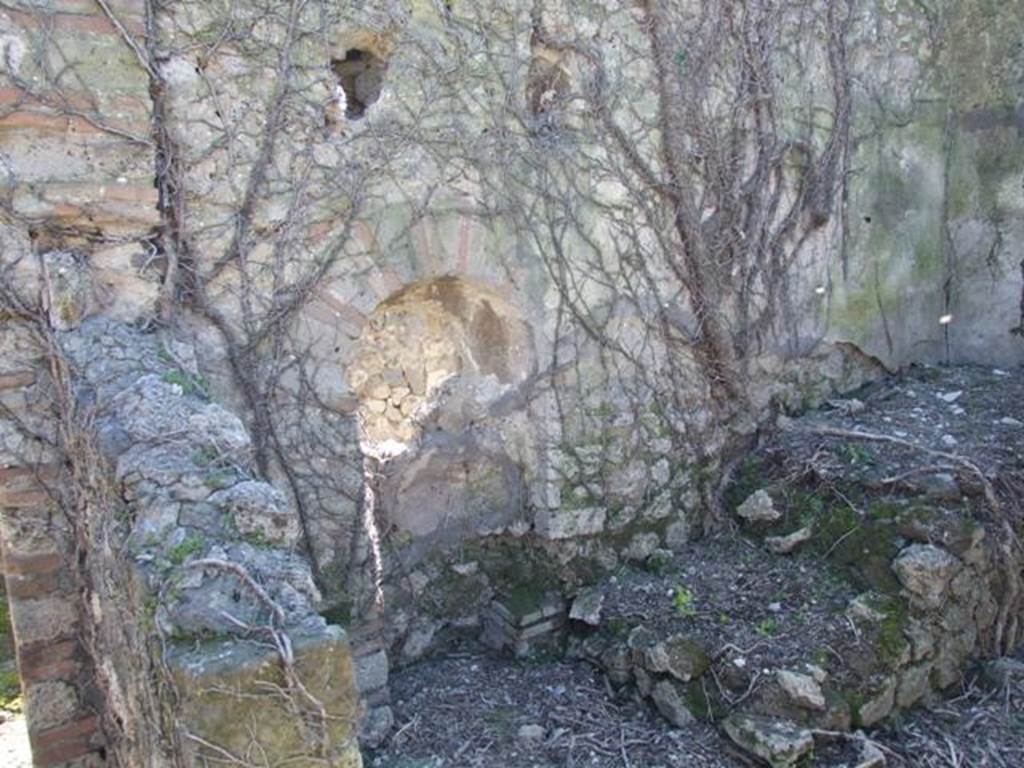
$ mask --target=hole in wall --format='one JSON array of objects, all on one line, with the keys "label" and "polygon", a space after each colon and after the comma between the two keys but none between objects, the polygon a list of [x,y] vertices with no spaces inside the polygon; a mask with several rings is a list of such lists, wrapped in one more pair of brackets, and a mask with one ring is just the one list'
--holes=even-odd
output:
[{"label": "hole in wall", "polygon": [[529,68],[527,88],[527,99],[530,110],[535,117],[542,117],[557,110],[567,99],[570,88],[570,80],[568,74],[558,61],[542,55],[534,55]]},{"label": "hole in wall", "polygon": [[371,456],[386,457],[401,454],[426,431],[462,432],[486,415],[489,406],[526,380],[533,368],[532,333],[517,311],[495,292],[464,279],[448,276],[415,283],[390,296],[372,313],[347,374],[349,383],[359,399],[363,449]]},{"label": "hole in wall", "polygon": [[358,120],[364,117],[367,111],[380,97],[387,68],[386,60],[367,48],[353,47],[347,50],[343,58],[332,60],[331,66],[345,99],[345,117],[350,120]]},{"label": "hole in wall", "polygon": [[434,549],[510,524],[522,517],[525,504],[522,465],[509,438],[524,429],[525,399],[521,396],[537,371],[532,330],[513,306],[493,290],[459,277],[447,276],[413,283],[385,300],[371,313],[347,372],[348,381],[359,402],[360,442],[363,453],[373,468],[372,500],[383,531],[390,531],[394,541],[404,541],[400,555],[408,565]]}]

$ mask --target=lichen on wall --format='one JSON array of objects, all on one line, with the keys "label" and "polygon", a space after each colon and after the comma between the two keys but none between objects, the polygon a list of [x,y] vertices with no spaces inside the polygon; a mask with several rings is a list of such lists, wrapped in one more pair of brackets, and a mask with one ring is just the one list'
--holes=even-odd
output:
[{"label": "lichen on wall", "polygon": [[[851,341],[895,367],[911,360],[1016,364],[1024,353],[1010,329],[1019,323],[1020,266],[1011,243],[1019,241],[1022,224],[1022,149],[1019,93],[1024,63],[1019,43],[1020,11],[988,2],[938,3],[932,12],[912,2],[866,8],[860,43],[863,55],[877,70],[862,83],[857,127],[858,139],[847,212],[851,231],[830,271],[835,289],[831,336]],[[900,87],[892,88],[894,72]]]}]

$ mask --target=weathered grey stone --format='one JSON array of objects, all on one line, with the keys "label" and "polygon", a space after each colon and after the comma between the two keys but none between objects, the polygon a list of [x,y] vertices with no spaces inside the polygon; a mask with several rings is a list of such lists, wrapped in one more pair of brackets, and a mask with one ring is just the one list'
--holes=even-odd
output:
[{"label": "weathered grey stone", "polygon": [[40,731],[60,725],[71,719],[78,711],[79,703],[77,693],[73,687],[64,682],[55,681],[31,684],[26,691],[26,711],[32,730]]},{"label": "weathered grey stone", "polygon": [[925,697],[931,691],[930,680],[932,667],[931,663],[926,662],[904,669],[901,673],[895,699],[896,706],[900,708],[909,708]]},{"label": "weathered grey stone", "polygon": [[[304,755],[313,760],[305,726],[292,716],[291,703],[285,698],[267,695],[268,685],[287,686],[278,653],[268,644],[230,639],[204,644],[186,643],[172,648],[168,664],[175,682],[180,703],[178,715],[183,725],[206,742],[188,742],[187,764],[199,764],[221,758],[224,750],[239,755],[256,748],[268,764],[295,763]],[[331,752],[331,768],[358,768],[362,763],[356,740],[358,700],[347,637],[343,629],[321,625],[305,633],[291,632],[295,670],[308,690],[323,705],[327,715],[325,736]]]},{"label": "weathered grey stone", "polygon": [[890,714],[895,704],[895,696],[898,680],[893,674],[875,686],[875,692],[864,700],[855,714],[860,725],[869,727],[879,722]]},{"label": "weathered grey stone", "polygon": [[887,615],[877,606],[880,600],[879,596],[873,593],[864,593],[852,599],[847,608],[847,613],[851,618],[868,623],[877,623],[883,621]]},{"label": "weathered grey stone", "polygon": [[813,528],[810,526],[805,526],[785,536],[774,536],[765,538],[765,545],[771,551],[777,554],[790,554],[813,537]]},{"label": "weathered grey stone", "polygon": [[649,532],[636,534],[632,539],[624,554],[627,559],[634,561],[642,561],[647,559],[660,545],[660,538],[657,533]]},{"label": "weathered grey stone", "polygon": [[591,507],[578,509],[562,509],[551,512],[545,524],[540,527],[543,534],[549,539],[566,539],[597,534],[604,530],[608,511],[600,507]]},{"label": "weathered grey stone", "polygon": [[604,593],[598,589],[589,589],[581,592],[575,599],[572,604],[569,615],[570,619],[579,621],[592,626],[599,626],[604,599]]},{"label": "weathered grey stone", "polygon": [[521,741],[529,743],[542,741],[546,735],[546,731],[544,727],[538,724],[525,724],[518,729],[517,738]]},{"label": "weathered grey stone", "polygon": [[360,694],[366,694],[384,687],[388,681],[389,666],[386,652],[382,649],[374,653],[354,658],[354,664],[357,686]]},{"label": "weathered grey stone", "polygon": [[774,768],[788,768],[795,765],[803,758],[812,752],[814,745],[814,740],[810,731],[791,722],[756,715],[742,714],[733,714],[724,720],[722,725],[728,736],[739,746],[766,761]]},{"label": "weathered grey stone", "polygon": [[903,550],[893,562],[893,567],[902,585],[916,598],[929,608],[935,609],[942,605],[949,583],[961,566],[958,560],[943,549],[931,545],[915,544]]},{"label": "weathered grey stone", "polygon": [[782,689],[793,703],[803,708],[816,711],[824,711],[826,707],[826,700],[820,684],[816,679],[809,674],[787,670],[777,670],[776,679]]},{"label": "weathered grey stone", "polygon": [[782,518],[782,512],[776,508],[769,494],[765,490],[761,489],[750,495],[736,510],[737,515],[748,522],[754,523],[767,522],[775,522]]},{"label": "weathered grey stone", "polygon": [[389,705],[371,708],[365,715],[361,721],[358,736],[360,744],[365,747],[372,749],[377,747],[384,743],[393,728],[394,722],[394,713]]},{"label": "weathered grey stone", "polygon": [[682,682],[687,682],[698,677],[704,673],[710,665],[710,658],[704,648],[697,642],[681,634],[677,634],[650,649],[649,658],[663,668],[656,669],[652,666],[648,666],[651,671],[660,672],[666,672]]},{"label": "weathered grey stone", "polygon": [[67,598],[50,596],[14,601],[11,606],[12,617],[18,632],[17,639],[20,644],[29,644],[44,641],[51,641],[61,636],[74,634],[78,616],[74,604]]},{"label": "weathered grey stone", "polygon": [[680,692],[678,684],[670,680],[662,680],[655,683],[650,694],[652,700],[661,715],[675,727],[684,727],[694,722],[695,718],[685,704],[684,699]]},{"label": "weathered grey stone", "polygon": [[283,546],[292,546],[299,540],[300,532],[298,516],[290,509],[284,495],[270,484],[259,481],[243,481],[210,496],[208,502],[218,509],[231,516],[237,530],[244,537],[253,537],[261,543],[271,543]]}]

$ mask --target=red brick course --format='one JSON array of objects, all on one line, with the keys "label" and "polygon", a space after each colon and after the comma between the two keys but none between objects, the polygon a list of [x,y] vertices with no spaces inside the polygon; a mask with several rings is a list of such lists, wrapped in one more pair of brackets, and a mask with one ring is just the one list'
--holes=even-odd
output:
[{"label": "red brick course", "polygon": [[48,766],[57,766],[97,750],[94,738],[99,729],[98,717],[88,716],[68,724],[34,733],[30,732],[30,742],[32,747],[34,764],[37,768]]},{"label": "red brick course", "polygon": [[27,648],[19,648],[19,669],[22,679],[26,684],[46,681],[61,680],[74,681],[82,670],[80,647],[77,640],[70,639],[48,644]]}]

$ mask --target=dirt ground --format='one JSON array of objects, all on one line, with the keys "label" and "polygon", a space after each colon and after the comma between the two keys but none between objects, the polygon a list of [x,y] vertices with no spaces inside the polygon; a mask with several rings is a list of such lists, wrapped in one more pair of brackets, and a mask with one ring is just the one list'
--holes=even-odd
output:
[{"label": "dirt ground", "polygon": [[[650,768],[756,765],[712,726],[701,722],[675,729],[629,688],[616,691],[597,669],[580,660],[517,661],[499,656],[465,639],[446,652],[394,673],[392,687],[396,726],[393,737],[366,760],[374,768],[547,768],[575,766]],[[760,478],[737,478],[740,496],[791,475],[794,486],[810,477],[841,495],[851,484],[865,493],[848,504],[866,520],[872,515],[868,504],[890,504],[903,493],[931,498],[939,516],[951,491],[950,510],[974,512],[983,523],[989,511],[969,472],[948,455],[967,457],[984,472],[1004,500],[1020,498],[1013,485],[1024,471],[1024,375],[987,368],[916,368],[792,422],[782,421],[787,430],[772,436],[758,452]],[[860,590],[843,577],[834,547],[813,542],[797,556],[778,557],[735,531],[692,543],[656,572],[638,567],[623,568],[599,587],[605,598],[602,621],[653,627],[662,635],[679,628],[702,641],[718,671],[745,675],[755,687],[759,674],[808,657],[810,649],[849,647],[856,632],[842,610]],[[951,768],[1024,766],[1024,680],[1014,678],[996,691],[974,670],[940,702],[892,718],[867,736],[883,750],[891,767]],[[859,762],[851,741],[820,742],[813,765],[851,768]],[[894,439],[875,441],[816,433],[819,429],[869,433]]]},{"label": "dirt ground", "polygon": [[[559,661],[540,663],[503,658],[469,641],[444,654],[398,672],[391,681],[397,722],[394,736],[380,751],[367,755],[367,765],[377,768],[562,768],[590,766],[605,768],[739,768],[756,765],[711,726],[698,722],[683,729],[673,728],[647,705],[628,694],[612,694],[600,673],[583,662]],[[948,699],[930,708],[917,710],[868,735],[886,753],[889,765],[901,768],[1018,768],[1024,764],[1024,680],[1017,679],[998,691],[984,685],[973,673]],[[821,748],[813,765],[834,767],[855,765],[853,752],[840,742]]]},{"label": "dirt ground", "polygon": [[0,722],[0,765],[4,768],[32,768],[32,763],[27,730],[24,715],[12,715],[10,719]]}]

